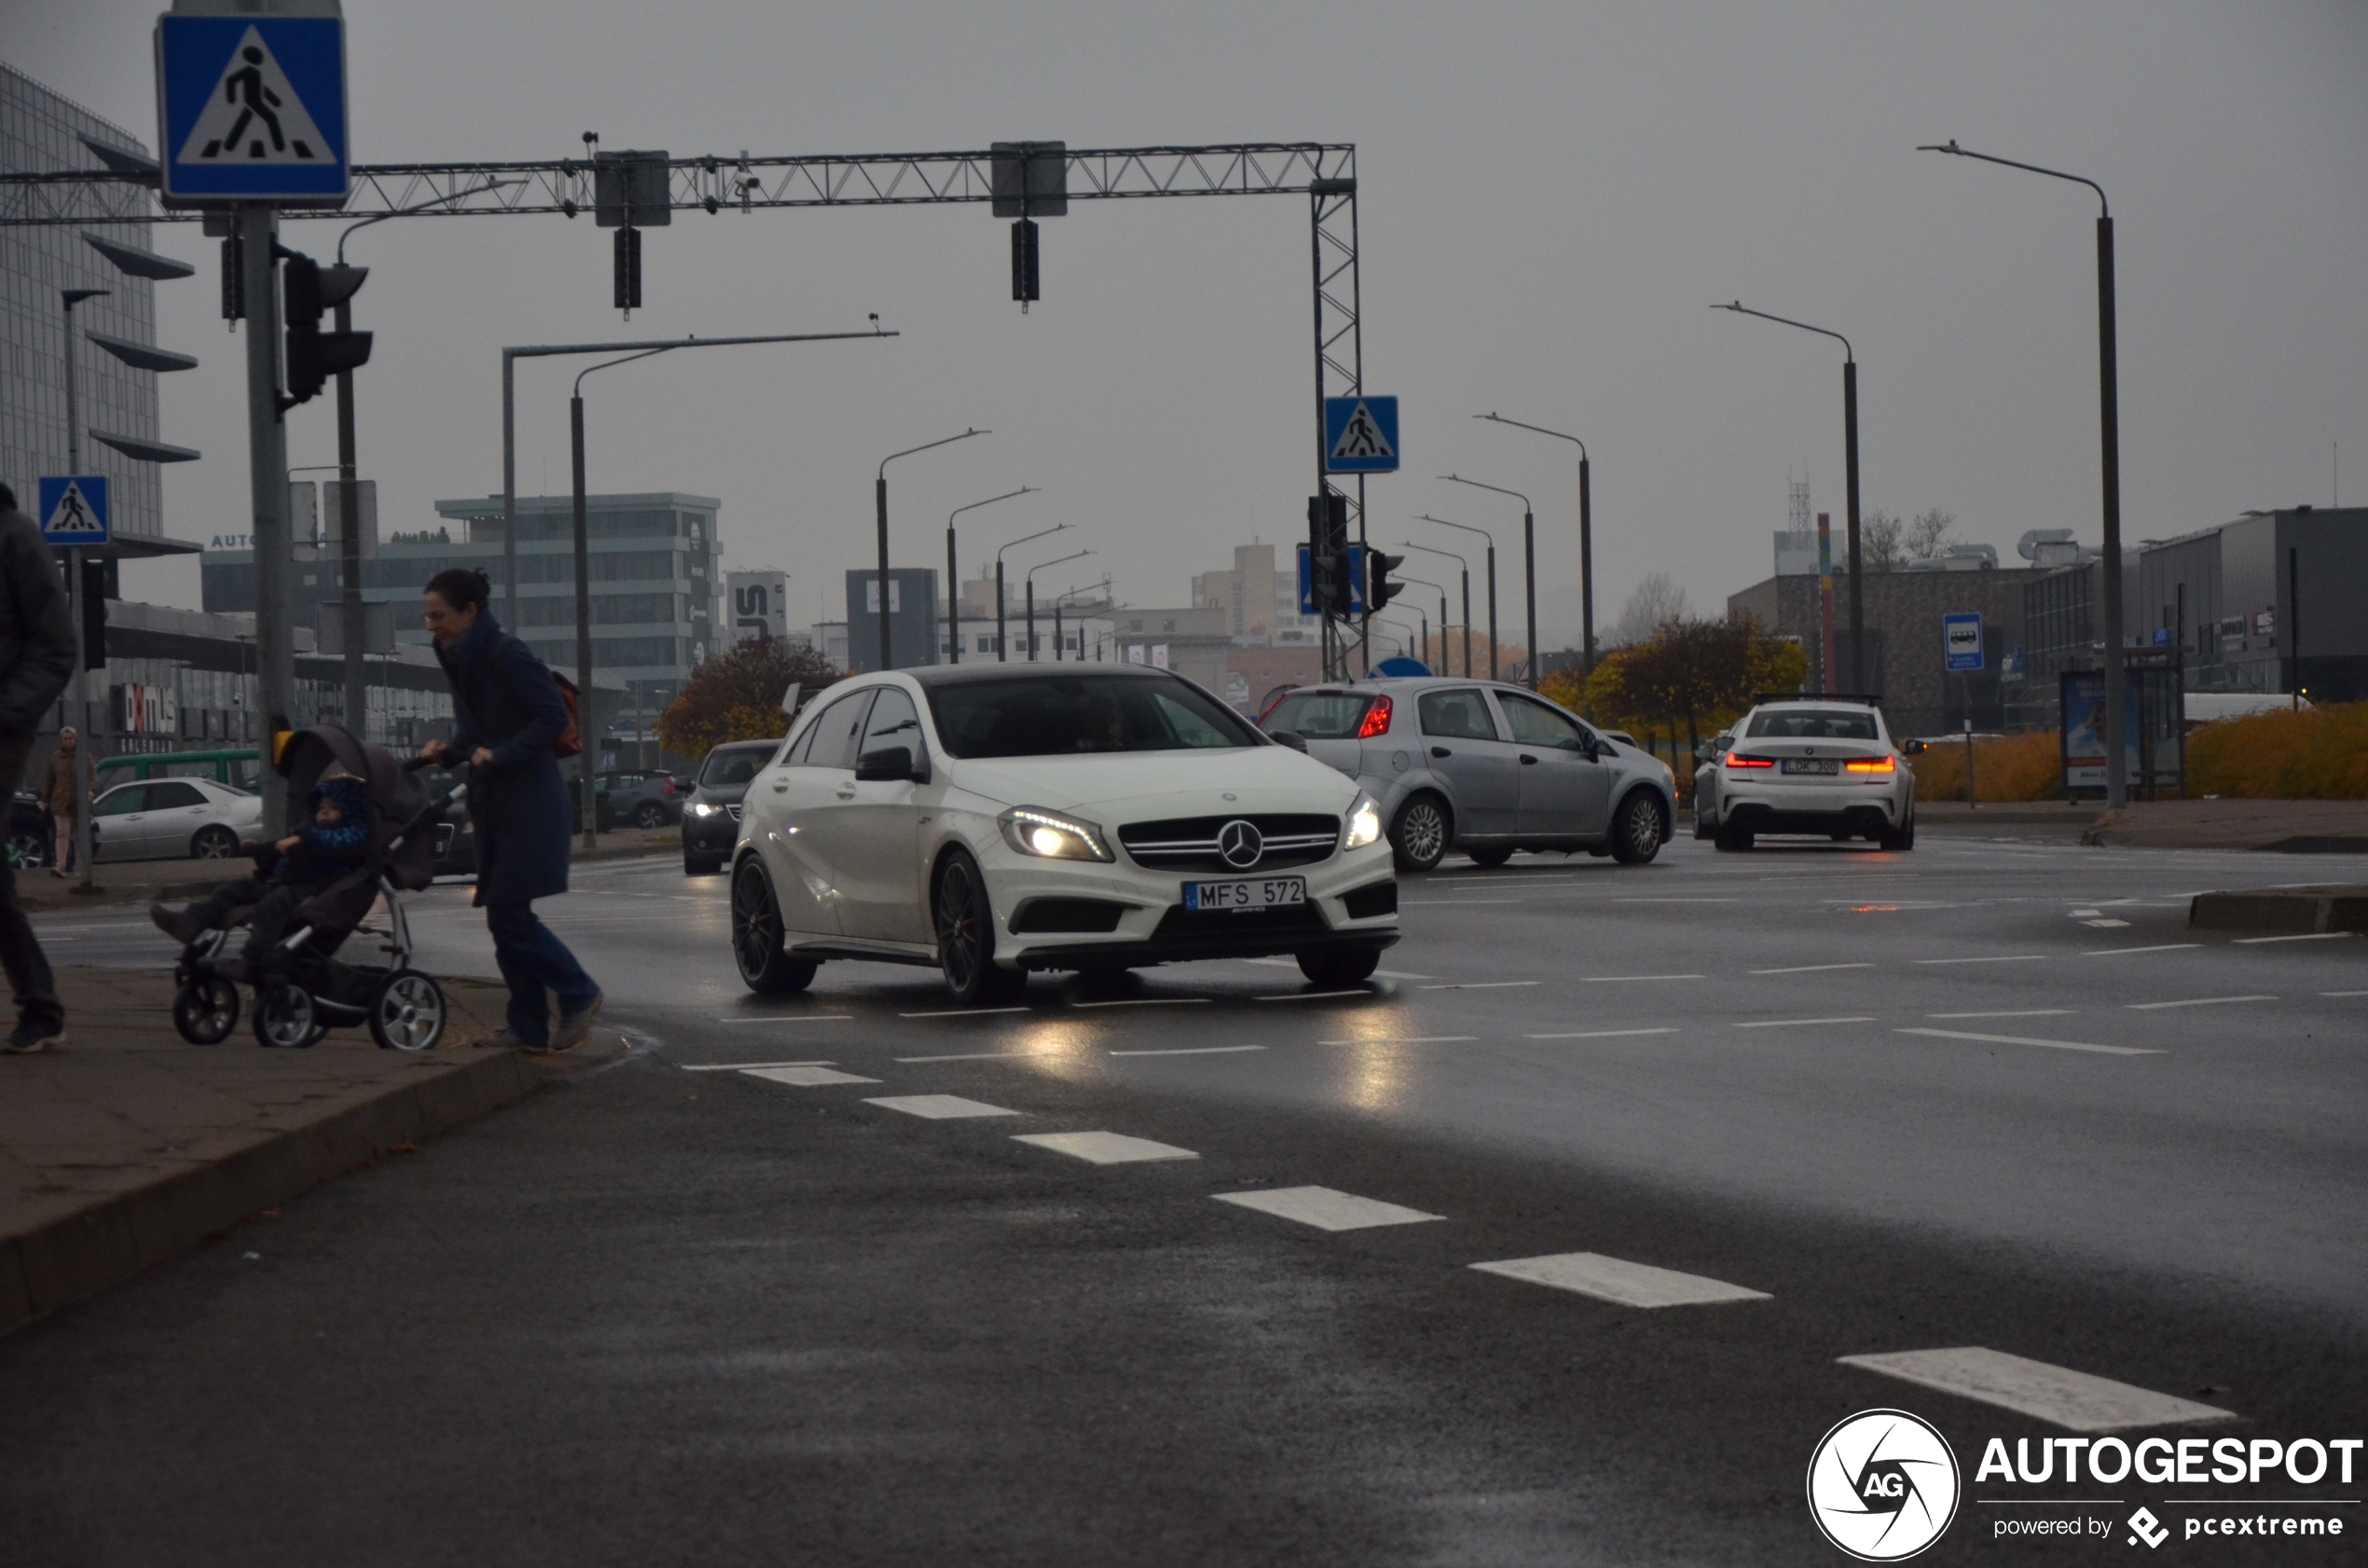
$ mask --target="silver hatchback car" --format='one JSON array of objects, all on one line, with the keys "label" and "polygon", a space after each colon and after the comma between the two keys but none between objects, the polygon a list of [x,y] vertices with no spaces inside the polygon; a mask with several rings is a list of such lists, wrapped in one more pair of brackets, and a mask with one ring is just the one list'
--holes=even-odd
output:
[{"label": "silver hatchback car", "polygon": [[1510,683],[1439,677],[1406,677],[1299,688],[1278,699],[1260,721],[1265,732],[1356,778],[1380,805],[1400,870],[1431,871],[1452,847],[1484,866],[1502,865],[1517,850],[1586,851],[1634,865],[1651,860],[1670,833],[1675,807],[1673,779],[1667,766],[1631,745],[1623,745],[1548,700]]}]

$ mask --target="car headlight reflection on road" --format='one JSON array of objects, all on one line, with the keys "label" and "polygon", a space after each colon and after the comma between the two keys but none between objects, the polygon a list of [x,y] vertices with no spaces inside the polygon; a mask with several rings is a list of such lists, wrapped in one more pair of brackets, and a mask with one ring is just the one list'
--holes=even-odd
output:
[{"label": "car headlight reflection on road", "polygon": [[1093,860],[1109,862],[1115,858],[1104,843],[1102,830],[1095,824],[1038,808],[1022,806],[1004,811],[998,821],[1007,842],[1018,852],[1034,857]]},{"label": "car headlight reflection on road", "polygon": [[1352,850],[1378,843],[1384,832],[1378,804],[1361,790],[1349,810],[1343,847]]}]

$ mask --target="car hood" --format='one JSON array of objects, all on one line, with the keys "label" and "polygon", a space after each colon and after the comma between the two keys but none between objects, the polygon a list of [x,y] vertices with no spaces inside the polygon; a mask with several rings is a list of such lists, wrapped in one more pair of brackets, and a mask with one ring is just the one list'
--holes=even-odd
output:
[{"label": "car hood", "polygon": [[1005,805],[1027,805],[1080,812],[1113,828],[1122,821],[1239,811],[1342,812],[1355,798],[1356,787],[1341,773],[1282,745],[1252,748],[951,761],[947,770],[951,783]]},{"label": "car hood", "polygon": [[748,782],[728,785],[698,785],[692,797],[695,801],[717,805],[737,804],[743,801],[748,790]]}]

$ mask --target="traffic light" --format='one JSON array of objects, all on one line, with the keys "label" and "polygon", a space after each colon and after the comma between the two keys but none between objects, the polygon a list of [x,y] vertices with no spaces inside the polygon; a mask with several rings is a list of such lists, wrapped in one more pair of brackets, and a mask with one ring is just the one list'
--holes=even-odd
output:
[{"label": "traffic light", "polygon": [[1349,552],[1345,495],[1329,491],[1309,498],[1311,598],[1317,613],[1343,615],[1350,613],[1352,595],[1347,577]]},{"label": "traffic light", "polygon": [[323,312],[347,302],[366,279],[367,268],[337,265],[324,268],[308,255],[282,251],[282,299],[285,317],[287,395],[281,401],[283,411],[320,394],[328,378],[358,367],[370,358],[372,333],[321,330]]},{"label": "traffic light", "polygon": [[1405,557],[1389,555],[1369,547],[1370,573],[1366,602],[1370,613],[1378,613],[1397,596],[1403,591],[1405,584],[1392,582],[1389,574],[1405,564]]},{"label": "traffic light", "polygon": [[82,614],[80,626],[83,667],[87,670],[102,670],[107,664],[106,642],[106,561],[85,557],[80,563],[80,581],[77,585],[81,600]]},{"label": "traffic light", "polygon": [[1040,299],[1039,256],[1039,226],[1031,219],[1023,217],[1013,222],[1012,247],[1012,299],[1023,304],[1025,314],[1026,304]]},{"label": "traffic light", "polygon": [[641,232],[638,227],[626,227],[617,229],[613,243],[613,308],[626,313],[642,305]]}]

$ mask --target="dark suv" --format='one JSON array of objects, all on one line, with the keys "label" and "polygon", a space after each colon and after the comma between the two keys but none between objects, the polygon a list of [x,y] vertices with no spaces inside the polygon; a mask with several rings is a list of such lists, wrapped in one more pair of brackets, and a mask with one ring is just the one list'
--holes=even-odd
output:
[{"label": "dark suv", "polygon": [[671,775],[661,771],[643,772],[623,771],[604,773],[599,778],[599,790],[613,805],[615,820],[639,828],[653,829],[674,824],[682,813],[685,796]]},{"label": "dark suv", "polygon": [[698,770],[695,786],[681,816],[684,874],[688,875],[719,872],[737,842],[743,800],[749,784],[780,749],[780,739],[720,744],[709,753]]}]

